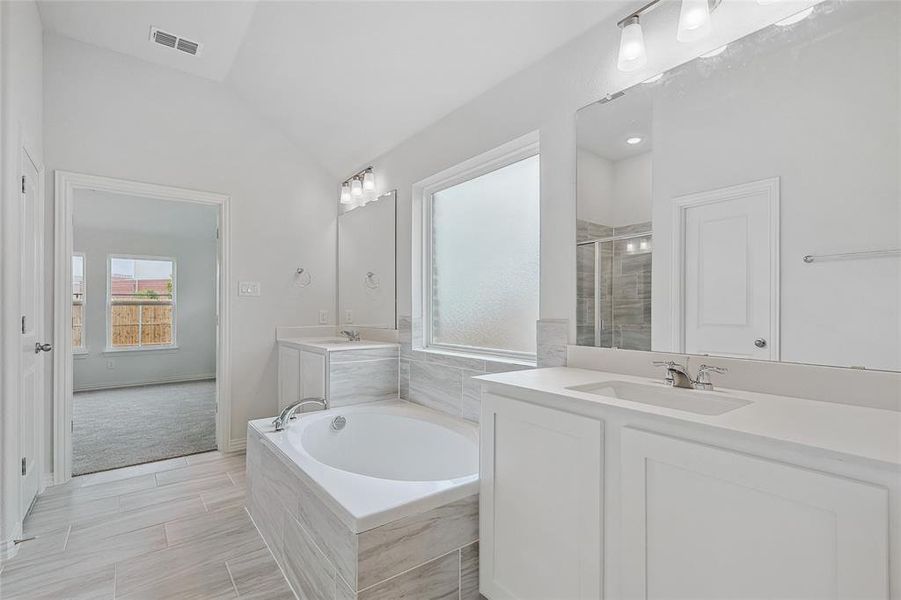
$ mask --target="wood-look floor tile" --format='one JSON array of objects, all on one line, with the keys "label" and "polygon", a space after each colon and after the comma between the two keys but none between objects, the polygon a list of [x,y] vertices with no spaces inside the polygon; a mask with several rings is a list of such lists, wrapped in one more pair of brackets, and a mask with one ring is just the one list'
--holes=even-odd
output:
[{"label": "wood-look floor tile", "polygon": [[169,501],[130,511],[124,511],[111,515],[104,515],[78,523],[72,527],[70,538],[79,544],[82,540],[97,542],[106,538],[123,533],[161,524],[205,512],[204,504],[199,497],[188,497]]},{"label": "wood-look floor tile", "polygon": [[49,579],[37,578],[33,581],[21,582],[12,585],[0,583],[0,598],[7,600],[112,600],[114,596],[115,566],[111,564],[91,570],[86,570],[66,577]]},{"label": "wood-look floor tile", "polygon": [[37,559],[54,553],[63,551],[69,534],[70,527],[67,526],[63,528],[36,535],[34,539],[22,542],[19,546],[17,554],[3,563],[3,568],[8,568],[12,566],[22,564],[33,559]]},{"label": "wood-look floor tile", "polygon": [[188,465],[193,465],[206,462],[220,460],[239,455],[239,454],[215,451],[214,451],[190,455],[185,458]]},{"label": "wood-look floor tile", "polygon": [[170,547],[187,542],[194,543],[200,543],[212,538],[240,534],[250,532],[257,532],[248,514],[243,508],[239,508],[212,512],[206,512],[165,523],[167,537]]},{"label": "wood-look floor tile", "polygon": [[234,599],[238,597],[225,563],[216,564],[205,565],[175,574],[160,573],[153,581],[152,585],[145,588],[124,592],[117,579],[116,600],[209,600]]},{"label": "wood-look floor tile", "polygon": [[81,486],[88,486],[147,474],[151,474],[185,466],[188,463],[184,457],[178,457],[176,458],[130,466],[122,468],[74,477],[69,483]]},{"label": "wood-look floor tile", "polygon": [[225,488],[202,493],[201,497],[208,511],[215,511],[233,508],[241,508],[245,506],[246,496],[246,490],[243,485],[239,486],[236,485],[231,488]]},{"label": "wood-look floor tile", "polygon": [[244,455],[236,455],[218,460],[211,460],[204,462],[162,472],[156,474],[157,482],[159,486],[164,486],[177,483],[184,482],[219,474],[224,474],[230,471],[243,471],[245,466]]},{"label": "wood-look floor tile", "polygon": [[149,489],[156,487],[156,482],[154,474],[148,474],[91,485],[69,488],[64,492],[47,495],[40,495],[35,508],[42,507],[52,508],[75,503],[111,497]]},{"label": "wood-look floor tile", "polygon": [[146,507],[164,502],[183,498],[198,497],[205,491],[233,487],[233,483],[225,473],[221,473],[211,476],[182,482],[124,495],[119,497],[121,510],[128,511]]},{"label": "wood-look floor tile", "polygon": [[60,505],[52,505],[45,507],[38,502],[23,523],[23,531],[26,537],[37,534],[52,531],[83,520],[101,515],[117,513],[119,509],[119,496],[97,499],[86,499]]},{"label": "wood-look floor tile", "polygon": [[264,548],[244,556],[229,560],[227,564],[237,591],[241,600],[295,600],[294,594],[272,555],[268,549]]}]

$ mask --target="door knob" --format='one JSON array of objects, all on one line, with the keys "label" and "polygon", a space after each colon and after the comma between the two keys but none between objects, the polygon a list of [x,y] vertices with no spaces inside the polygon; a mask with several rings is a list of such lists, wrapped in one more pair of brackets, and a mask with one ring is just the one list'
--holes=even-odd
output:
[{"label": "door knob", "polygon": [[767,341],[763,338],[758,338],[754,341],[754,345],[758,348],[765,348],[767,345]]},{"label": "door knob", "polygon": [[40,344],[42,343],[35,343],[35,354],[42,352],[48,352],[52,350],[52,345],[49,343]]}]

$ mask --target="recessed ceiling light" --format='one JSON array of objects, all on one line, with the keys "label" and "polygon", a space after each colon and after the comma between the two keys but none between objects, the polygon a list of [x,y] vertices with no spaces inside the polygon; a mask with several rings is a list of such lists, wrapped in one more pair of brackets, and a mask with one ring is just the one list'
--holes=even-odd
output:
[{"label": "recessed ceiling light", "polygon": [[663,76],[663,72],[653,76],[643,81],[642,83],[647,84],[653,83],[660,80]]},{"label": "recessed ceiling light", "polygon": [[719,55],[723,53],[726,49],[728,45],[724,45],[717,48],[706,53],[700,55],[701,58],[711,58]]},{"label": "recessed ceiling light", "polygon": [[797,23],[803,20],[812,14],[814,7],[810,7],[799,12],[775,23],[777,26],[784,27],[792,25]]},{"label": "recessed ceiling light", "polygon": [[626,139],[626,143],[631,145],[635,145],[641,143],[643,140],[643,138],[635,136],[634,137],[630,137]]}]

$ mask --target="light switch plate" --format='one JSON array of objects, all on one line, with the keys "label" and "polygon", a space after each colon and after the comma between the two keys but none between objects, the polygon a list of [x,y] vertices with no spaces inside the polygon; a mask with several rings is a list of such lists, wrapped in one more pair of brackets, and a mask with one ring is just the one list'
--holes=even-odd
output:
[{"label": "light switch plate", "polygon": [[328,310],[320,310],[319,313],[319,323],[324,325],[328,324]]},{"label": "light switch plate", "polygon": [[244,281],[239,281],[238,288],[238,296],[257,297],[261,296],[261,287],[260,282]]},{"label": "light switch plate", "polygon": [[345,309],[345,317],[344,321],[348,324],[352,324],[353,322],[353,310],[349,309]]}]

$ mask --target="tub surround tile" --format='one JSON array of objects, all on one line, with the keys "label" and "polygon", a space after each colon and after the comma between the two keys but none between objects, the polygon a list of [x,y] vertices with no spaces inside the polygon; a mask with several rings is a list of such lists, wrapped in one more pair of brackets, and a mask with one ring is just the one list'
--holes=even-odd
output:
[{"label": "tub surround tile", "polygon": [[460,590],[460,568],[459,551],[456,550],[446,555],[368,588],[361,590],[357,595],[357,600],[396,600],[402,598],[408,598],[420,600],[458,600]]},{"label": "tub surround tile", "polygon": [[557,367],[566,365],[566,348],[568,341],[568,321],[564,319],[542,319],[537,322],[538,367]]},{"label": "tub surround tile", "polygon": [[468,381],[470,377],[487,373],[496,373],[535,368],[533,365],[503,360],[494,360],[463,354],[427,351],[420,349],[422,344],[421,319],[407,316],[399,316],[399,329],[401,360],[399,375],[400,397],[440,411],[450,415],[478,422],[480,407],[480,395],[475,394],[477,389]]},{"label": "tub surround tile", "polygon": [[357,586],[362,589],[471,543],[478,539],[478,496],[474,495],[459,501],[450,503],[418,515],[410,516],[359,534],[359,556]]},{"label": "tub surround tile", "polygon": [[316,545],[308,532],[294,518],[287,518],[284,536],[284,570],[286,576],[299,597],[305,600],[333,600],[337,573],[335,569]]},{"label": "tub surround tile", "polygon": [[476,542],[465,547],[461,548],[461,563],[460,600],[480,600],[479,585],[479,543]]},{"label": "tub surround tile", "polygon": [[388,347],[365,349],[359,349],[344,351],[336,351],[330,352],[329,357],[331,363],[341,363],[394,358],[398,358],[399,354],[399,348],[395,346],[393,347]]},{"label": "tub surround tile", "polygon": [[392,358],[360,361],[330,362],[329,371],[329,400],[331,407],[338,407],[389,399],[398,397],[398,374],[399,364],[396,356]]}]

